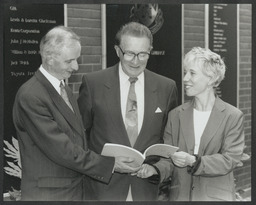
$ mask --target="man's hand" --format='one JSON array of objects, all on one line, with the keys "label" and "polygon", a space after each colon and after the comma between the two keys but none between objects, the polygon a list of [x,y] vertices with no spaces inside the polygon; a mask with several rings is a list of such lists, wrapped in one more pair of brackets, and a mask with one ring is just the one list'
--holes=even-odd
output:
[{"label": "man's hand", "polygon": [[175,165],[181,167],[192,166],[195,161],[196,161],[196,157],[185,152],[181,151],[177,152],[174,153],[174,154],[170,156],[172,160]]},{"label": "man's hand", "polygon": [[134,163],[134,159],[132,158],[126,157],[122,157],[118,156],[120,157],[115,157],[115,163],[114,170],[115,172],[124,173],[132,173],[137,172],[140,168],[140,166],[139,166]]},{"label": "man's hand", "polygon": [[157,172],[153,166],[147,164],[143,164],[140,169],[137,173],[137,175],[136,173],[137,177],[143,178],[147,178],[153,175],[157,174]]}]

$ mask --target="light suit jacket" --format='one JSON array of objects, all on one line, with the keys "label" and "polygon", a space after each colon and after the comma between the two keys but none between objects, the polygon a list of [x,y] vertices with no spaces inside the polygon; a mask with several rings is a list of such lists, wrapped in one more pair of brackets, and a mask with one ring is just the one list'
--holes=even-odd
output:
[{"label": "light suit jacket", "polygon": [[[187,200],[200,201],[217,201],[222,200],[229,201],[234,200],[235,194],[233,171],[234,169],[240,161],[243,152],[244,144],[244,138],[243,125],[244,121],[243,114],[240,110],[229,104],[217,97],[211,114],[205,129],[202,135],[198,155],[201,160],[199,167],[193,175],[189,174],[187,167],[181,168],[173,166],[172,179],[172,186],[170,194],[170,200],[189,201]],[[169,113],[167,125],[165,130],[164,139],[165,143],[174,145],[179,147],[179,150],[192,154],[194,153],[194,146],[195,142],[193,120],[193,101],[184,104],[178,107]]]},{"label": "light suit jacket", "polygon": [[[84,75],[80,89],[80,94],[78,99],[78,103],[85,127],[89,133],[89,148],[100,154],[105,143],[116,143],[128,146],[131,146],[129,140],[123,120],[121,112],[118,64],[114,66],[98,72],[91,73]],[[177,89],[174,81],[165,77],[156,74],[148,70],[145,70],[145,105],[143,125],[133,148],[143,152],[149,146],[153,144],[163,142],[162,138],[163,132],[167,119],[168,112],[172,109],[177,106]],[[147,179],[143,179],[127,174],[114,173],[114,174],[109,184],[103,184],[91,179],[88,183],[88,189],[92,191],[92,199],[100,200],[125,201],[127,196],[129,186],[131,183],[132,191],[133,200],[157,200],[158,188],[156,184],[150,183]],[[159,113],[155,112],[159,106],[159,108],[163,111]]]},{"label": "light suit jacket", "polygon": [[34,200],[32,201],[44,200],[59,201],[82,200],[85,193],[83,189],[83,177],[86,175],[97,180],[107,183],[111,179],[114,162],[114,158],[102,157],[87,149],[88,147],[82,122],[76,99],[75,100],[69,88],[68,94],[75,113],[73,113],[55,89],[39,70],[38,70],[33,77],[24,84],[17,93],[13,109],[13,119],[17,132],[21,156],[22,174],[21,186],[22,200]]}]

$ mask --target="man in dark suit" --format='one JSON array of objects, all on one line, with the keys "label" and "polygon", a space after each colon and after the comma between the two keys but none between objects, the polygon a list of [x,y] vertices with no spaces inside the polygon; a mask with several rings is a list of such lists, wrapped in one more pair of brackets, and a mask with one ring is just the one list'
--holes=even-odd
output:
[{"label": "man in dark suit", "polygon": [[[89,148],[100,154],[105,143],[116,143],[132,147],[142,152],[151,145],[162,142],[162,138],[163,132],[167,119],[168,112],[172,109],[177,106],[177,90],[175,82],[172,80],[154,73],[146,69],[147,62],[152,48],[153,37],[149,29],[145,26],[138,23],[132,22],[123,26],[116,35],[116,41],[115,50],[121,62],[113,66],[101,71],[87,74],[83,76],[78,102],[83,121],[89,136]],[[131,200],[135,201],[146,200],[157,200],[158,192],[158,187],[157,183],[152,183],[147,179],[143,179],[136,177],[136,173],[132,174],[124,174],[114,173],[114,174],[109,184],[104,184],[92,179],[88,179],[87,189],[92,191],[92,200],[128,201]],[[135,112],[133,119],[129,121],[128,112],[126,106],[130,98],[132,102],[132,109],[130,113]],[[131,127],[136,128],[136,132],[130,133]],[[133,85],[133,94],[130,96],[130,91]],[[136,77],[135,81],[129,80]],[[154,170],[156,175],[158,170]]]},{"label": "man in dark suit", "polygon": [[39,69],[32,78],[22,85],[17,94],[13,109],[13,119],[17,132],[21,156],[22,174],[21,186],[22,200],[29,201],[27,200],[61,201],[82,200],[89,195],[83,189],[84,178],[90,177],[103,183],[109,183],[113,171],[126,172],[133,172],[137,170],[127,165],[133,160],[127,158],[121,158],[103,157],[89,150],[88,147],[80,113],[78,107],[77,102],[68,86],[63,87],[65,84],[64,79],[69,78],[73,72],[78,69],[77,59],[80,55],[81,50],[80,39],[72,30],[63,26],[52,28],[42,39],[40,45],[40,51],[42,59],[42,64]]}]

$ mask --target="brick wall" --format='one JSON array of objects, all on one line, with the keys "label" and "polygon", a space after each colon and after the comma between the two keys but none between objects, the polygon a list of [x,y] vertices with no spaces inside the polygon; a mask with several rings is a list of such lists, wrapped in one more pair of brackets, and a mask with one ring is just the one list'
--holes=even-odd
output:
[{"label": "brick wall", "polygon": [[205,29],[205,23],[204,19],[205,13],[205,8],[204,4],[184,4],[184,53],[186,53],[192,48],[196,46],[203,47],[205,46],[205,35],[204,37]]},{"label": "brick wall", "polygon": [[81,37],[81,41],[82,47],[81,56],[79,59],[79,70],[75,74],[70,77],[69,81],[69,85],[72,89],[74,94],[78,97],[79,87],[80,87],[82,74],[99,70],[102,68],[101,63],[102,46],[101,33],[101,4],[68,4],[67,9],[67,17],[68,15],[67,22],[68,26],[72,28],[74,32],[75,32]]},{"label": "brick wall", "polygon": [[[239,67],[240,67],[239,74],[240,87],[239,92],[239,107],[245,115],[245,122],[244,126],[245,130],[245,142],[246,144],[245,153],[251,153],[251,134],[252,130],[251,123],[251,116],[252,118],[251,111],[252,111],[251,106],[251,102],[252,98],[251,93],[251,75],[252,65],[251,60],[252,53],[251,49],[252,41],[252,11],[251,5],[240,4],[239,19],[240,17],[240,40],[239,44],[240,48],[240,54],[239,58],[240,62]],[[236,179],[237,189],[251,187],[251,161],[245,161],[243,167],[239,168],[235,171]]]},{"label": "brick wall", "polygon": [[[78,91],[81,81],[81,77],[83,73],[94,72],[92,71],[100,70],[102,66],[101,57],[102,52],[101,31],[101,4],[83,4],[69,5],[67,10],[68,16],[68,26],[73,28],[74,31],[81,37],[82,43],[82,52],[81,57],[79,60],[79,71],[73,75],[69,80],[69,84],[75,94],[78,95]],[[251,60],[251,28],[252,24],[251,20],[252,14],[251,9],[251,5],[241,4],[240,7],[240,40],[239,44],[240,50],[239,78],[240,82],[239,95],[239,107],[245,115],[245,139],[246,147],[245,152],[251,154],[251,71],[252,67]],[[204,4],[184,4],[184,53],[188,52],[192,47],[196,46],[205,47],[205,21],[204,23],[205,8]],[[235,174],[237,189],[245,189],[251,186],[251,161],[249,160],[244,162],[243,166],[236,169]]]}]

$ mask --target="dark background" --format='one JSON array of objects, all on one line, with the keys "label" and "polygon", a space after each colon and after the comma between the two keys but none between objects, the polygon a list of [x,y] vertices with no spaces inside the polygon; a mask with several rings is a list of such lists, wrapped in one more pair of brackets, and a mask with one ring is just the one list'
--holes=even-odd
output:
[{"label": "dark background", "polygon": [[[12,137],[17,138],[15,128],[12,119],[12,109],[16,93],[21,85],[30,78],[39,67],[41,63],[41,58],[39,52],[39,48],[40,40],[48,30],[57,25],[64,24],[64,5],[60,5],[24,4],[6,4],[4,8],[4,75],[4,135],[3,139],[12,144]],[[12,187],[15,189],[20,189],[20,179],[16,177],[11,176],[4,173],[3,182],[3,193],[8,192]],[[10,29],[39,30],[40,32],[35,34],[17,33],[11,32]],[[39,23],[39,19],[53,20],[57,23]],[[4,167],[7,166],[6,161],[14,161],[10,158],[4,157]],[[38,23],[26,22],[26,19],[37,19]],[[23,51],[23,54],[13,54],[13,50]],[[28,39],[39,43],[26,43]],[[17,43],[12,43],[10,42],[15,39],[19,42]],[[24,22],[20,22],[23,17]],[[15,61],[15,65],[10,63]],[[16,21],[12,19],[20,19]],[[28,53],[26,55],[24,51]]]},{"label": "dark background", "polygon": [[[223,58],[227,68],[225,75],[225,80],[222,81],[219,87],[220,89],[218,91],[222,99],[227,102],[237,107],[237,81],[237,57],[238,59],[237,50],[237,4],[229,4],[226,6],[221,6],[222,9],[217,9],[216,13],[214,10],[216,5],[210,3],[209,8],[209,47],[212,51],[217,53]],[[226,51],[216,51],[214,50],[216,43],[214,43],[214,34],[216,33],[214,30],[214,25],[216,25],[216,29],[224,30],[223,35],[226,39],[223,43],[221,49],[226,49]],[[214,24],[214,17],[221,19],[220,23],[225,23],[228,25]],[[215,12],[216,16],[213,16]]]}]

